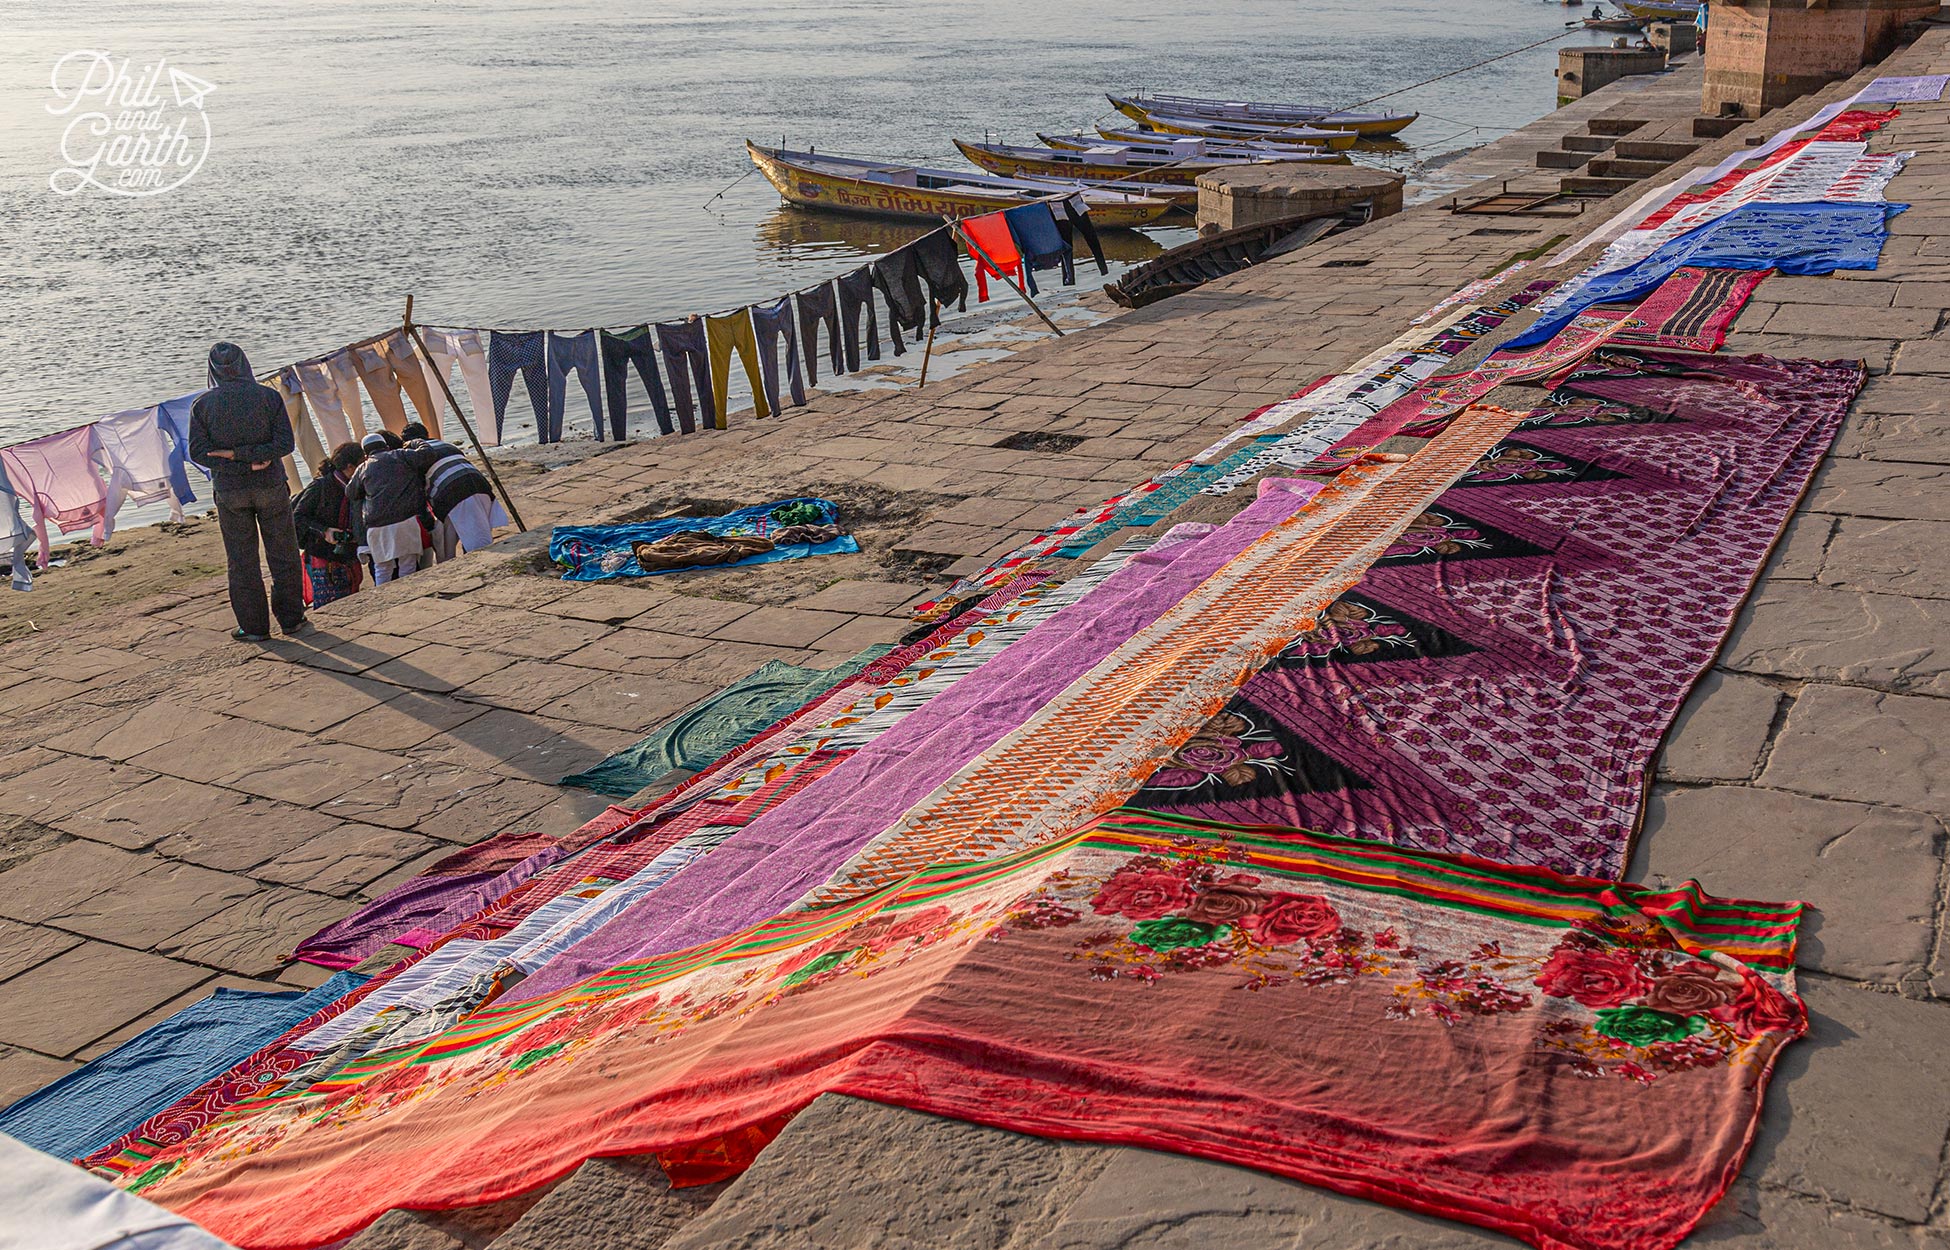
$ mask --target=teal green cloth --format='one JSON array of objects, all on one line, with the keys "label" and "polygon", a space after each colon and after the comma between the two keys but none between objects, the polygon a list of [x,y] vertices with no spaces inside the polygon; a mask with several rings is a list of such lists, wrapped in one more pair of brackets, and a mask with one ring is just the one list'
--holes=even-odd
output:
[{"label": "teal green cloth", "polygon": [[605,759],[591,769],[563,778],[562,783],[617,797],[629,797],[674,769],[698,772],[762,730],[826,692],[893,649],[890,645],[873,646],[840,666],[822,671],[773,660],[706,702],[676,717],[645,739]]}]

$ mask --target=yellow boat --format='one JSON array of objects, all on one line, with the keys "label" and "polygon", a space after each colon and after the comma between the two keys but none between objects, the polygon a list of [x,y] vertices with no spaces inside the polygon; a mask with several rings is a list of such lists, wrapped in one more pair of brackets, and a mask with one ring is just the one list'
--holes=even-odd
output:
[{"label": "yellow boat", "polygon": [[981,215],[1068,193],[1080,195],[1093,222],[1102,227],[1134,227],[1149,224],[1173,209],[1178,201],[1196,198],[1196,189],[1134,182],[1115,190],[1074,180],[1008,178],[764,147],[747,141],[748,154],[757,168],[789,203],[831,212],[932,221]]},{"label": "yellow boat", "polygon": [[[1287,147],[1323,148],[1338,151],[1352,147],[1361,137],[1351,131],[1325,131],[1309,127],[1273,125],[1180,117],[1161,114],[1149,114],[1143,120],[1143,126],[1162,135],[1184,135],[1206,138],[1272,144]],[[1099,134],[1107,138],[1116,127],[1098,127]]]},{"label": "yellow boat", "polygon": [[[1198,176],[1221,168],[1282,159],[1264,156],[1220,158],[1202,158],[1188,152],[1184,158],[1159,157],[1108,146],[1078,151],[954,141],[959,150],[974,164],[995,173],[1020,177],[1050,177],[1112,182],[1131,178],[1184,187],[1192,186]],[[1285,160],[1337,159],[1292,152]]]},{"label": "yellow boat", "polygon": [[1225,100],[1155,93],[1123,96],[1112,94],[1106,96],[1117,110],[1140,122],[1151,122],[1154,114],[1201,122],[1234,122],[1270,126],[1302,125],[1352,133],[1358,138],[1382,138],[1396,134],[1417,120],[1418,113],[1363,113],[1334,110],[1325,106]]},{"label": "yellow boat", "polygon": [[1690,21],[1696,16],[1697,6],[1693,4],[1675,3],[1663,3],[1658,0],[1614,0],[1615,6],[1634,17],[1653,20]]}]

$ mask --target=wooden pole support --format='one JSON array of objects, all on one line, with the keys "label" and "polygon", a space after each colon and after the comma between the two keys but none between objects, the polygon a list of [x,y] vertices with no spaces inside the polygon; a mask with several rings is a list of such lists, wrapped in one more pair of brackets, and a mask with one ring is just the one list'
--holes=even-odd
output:
[{"label": "wooden pole support", "polygon": [[984,263],[1006,283],[1057,336],[1064,336],[1064,331],[1044,313],[1022,286],[1018,283],[961,229],[958,220],[946,219],[950,227],[974,256]]},{"label": "wooden pole support", "polygon": [[522,532],[528,531],[514,501],[499,478],[494,465],[455,396],[445,375],[434,365],[431,354],[412,318],[413,296],[408,294],[402,325],[426,365],[426,371],[435,378],[451,409],[474,446],[484,468],[517,528]]}]

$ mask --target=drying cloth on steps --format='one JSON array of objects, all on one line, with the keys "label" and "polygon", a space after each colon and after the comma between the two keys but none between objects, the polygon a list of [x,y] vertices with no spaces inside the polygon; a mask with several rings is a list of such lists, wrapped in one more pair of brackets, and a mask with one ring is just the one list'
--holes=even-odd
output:
[{"label": "drying cloth on steps", "polygon": [[1946,84],[1950,84],[1950,74],[1900,77],[1878,77],[1854,97],[1854,103],[1911,103],[1934,102],[1941,100]]},{"label": "drying cloth on steps", "polygon": [[231,1067],[311,1015],[357,988],[366,978],[342,971],[311,991],[262,992],[220,988],[113,1050],[0,1111],[0,1131],[61,1159],[79,1158],[108,1143],[203,1083]]},{"label": "drying cloth on steps", "polygon": [[1608,348],[1573,372],[1550,405],[1532,413],[1428,506],[1314,628],[1293,640],[1195,737],[1166,757],[1133,804],[1215,820],[1270,821],[1607,877],[1624,873],[1652,761],[1664,733],[1725,639],[1757,573],[1835,434],[1863,375],[1859,364],[1669,356]]},{"label": "drying cloth on steps", "polygon": [[1772,270],[1703,269],[1683,266],[1635,308],[1620,310],[1621,323],[1608,339],[1611,346],[1715,352],[1723,345],[1729,329],[1756,288],[1771,275]]},{"label": "drying cloth on steps", "polygon": [[1881,202],[1855,203],[1799,202],[1748,204],[1676,238],[1629,267],[1594,277],[1504,347],[1513,351],[1544,343],[1581,311],[1594,304],[1637,299],[1656,289],[1681,267],[1764,270],[1799,276],[1826,274],[1839,269],[1875,269],[1887,231],[1886,220],[1908,206]]},{"label": "drying cloth on steps", "polygon": [[629,797],[673,770],[700,771],[735,747],[848,678],[892,648],[879,645],[832,669],[815,669],[772,660],[699,706],[684,712],[641,741],[606,758],[591,769],[563,778],[560,784],[577,786],[618,797]]},{"label": "drying cloth on steps", "polygon": [[1022,276],[1030,295],[1040,293],[1034,275],[1037,270],[1058,268],[1063,286],[1075,285],[1074,259],[1069,244],[1058,229],[1055,216],[1047,203],[1039,202],[1005,210],[1003,216],[1022,261]]},{"label": "drying cloth on steps", "polygon": [[38,537],[40,565],[45,568],[51,558],[50,522],[63,534],[89,530],[94,544],[104,542],[108,526],[107,489],[93,462],[93,435],[90,427],[85,426],[0,449],[0,469],[9,479],[14,494],[32,509],[32,521]]},{"label": "drying cloth on steps", "polygon": [[300,1092],[272,1092],[149,1161],[131,1187],[221,1235],[266,1250],[296,1250],[346,1237],[391,1208],[433,1210],[490,1203],[528,1190],[594,1156],[662,1152],[683,1159],[741,1154],[719,1147],[832,1091],[1048,1138],[1132,1145],[1224,1161],[1516,1235],[1551,1250],[1670,1250],[1720,1197],[1744,1158],[1774,1059],[1806,1026],[1792,971],[1801,905],[1713,897],[1691,881],[1663,891],[1276,828],[1237,828],[1116,811],[1036,848],[981,861],[930,865],[866,896],[770,920],[706,946],[619,968],[545,999],[478,1008],[419,1045],[368,1054]]},{"label": "drying cloth on steps", "polygon": [[[616,526],[554,526],[549,544],[550,559],[565,568],[564,580],[592,581],[609,578],[653,575],[636,560],[635,543],[652,543],[688,530],[713,534],[770,536],[794,526],[837,526],[840,520],[836,506],[829,501],[808,497],[795,498],[759,505],[715,517],[682,517]],[[843,534],[816,543],[790,542],[735,562],[742,565],[828,554],[857,552],[859,548],[853,537]]]},{"label": "drying cloth on steps", "polygon": [[186,1219],[115,1187],[105,1180],[0,1133],[0,1212],[5,1212],[5,1227],[0,1229],[0,1245],[12,1250],[229,1250],[233,1248]]},{"label": "drying cloth on steps", "polygon": [[183,513],[172,485],[168,450],[155,407],[112,414],[93,423],[94,461],[107,483],[106,515],[110,523],[125,504],[165,503],[173,520],[181,521]]},{"label": "drying cloth on steps", "polygon": [[318,931],[298,945],[294,958],[329,968],[351,968],[389,943],[423,946],[471,913],[513,889],[530,876],[569,853],[568,845],[538,832],[505,833],[444,858],[423,873],[383,893],[348,916]]}]

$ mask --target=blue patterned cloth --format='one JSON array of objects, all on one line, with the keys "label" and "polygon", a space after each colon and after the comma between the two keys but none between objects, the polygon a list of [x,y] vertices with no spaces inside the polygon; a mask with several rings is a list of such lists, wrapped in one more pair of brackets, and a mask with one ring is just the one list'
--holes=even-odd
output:
[{"label": "blue patterned cloth", "polygon": [[361,986],[368,978],[354,972],[339,972],[311,991],[261,992],[221,988],[106,1054],[0,1112],[0,1131],[58,1158],[76,1160],[108,1144],[252,1054],[310,1016]]},{"label": "blue patterned cloth", "polygon": [[1889,203],[1796,202],[1746,205],[1674,239],[1629,267],[1597,277],[1503,348],[1510,350],[1528,348],[1548,341],[1580,312],[1595,304],[1634,300],[1652,292],[1680,267],[1756,270],[1772,269],[1784,275],[1823,275],[1839,269],[1875,269],[1887,234],[1887,219],[1909,206]]},{"label": "blue patterned cloth", "polygon": [[[839,518],[836,506],[825,499],[797,497],[738,510],[716,517],[680,517],[642,523],[611,526],[554,526],[549,547],[550,560],[565,568],[564,580],[590,581],[624,577],[638,577],[690,570],[644,569],[635,558],[634,544],[654,542],[682,532],[699,531],[717,535],[768,535],[790,525],[837,526]],[[808,556],[857,552],[860,548],[852,537],[841,533],[831,540],[817,543],[784,543],[769,551],[726,564],[707,566],[717,568],[774,562]]]}]

